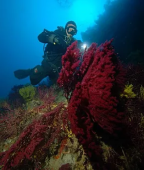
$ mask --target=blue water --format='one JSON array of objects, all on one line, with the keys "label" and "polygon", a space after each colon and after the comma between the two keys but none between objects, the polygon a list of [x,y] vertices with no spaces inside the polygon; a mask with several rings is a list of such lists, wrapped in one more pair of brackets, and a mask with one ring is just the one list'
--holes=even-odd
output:
[{"label": "blue water", "polygon": [[77,24],[78,30],[78,34],[74,37],[81,40],[81,32],[87,30],[90,26],[94,25],[94,22],[98,15],[104,12],[104,5],[107,0],[88,0],[90,1],[82,0],[66,0],[68,1],[56,0],[51,1],[45,0],[37,1],[33,0],[29,1],[29,0],[22,1],[16,0],[15,1],[7,0],[3,1],[1,0],[0,3],[0,97],[6,97],[10,91],[11,88],[15,85],[30,83],[29,78],[21,80],[16,79],[13,74],[13,70],[32,68],[36,65],[40,64],[42,60],[43,50],[43,44],[38,41],[37,37],[43,30],[45,28],[51,31],[55,30],[59,26],[65,26],[66,22],[70,20],[74,20]]}]

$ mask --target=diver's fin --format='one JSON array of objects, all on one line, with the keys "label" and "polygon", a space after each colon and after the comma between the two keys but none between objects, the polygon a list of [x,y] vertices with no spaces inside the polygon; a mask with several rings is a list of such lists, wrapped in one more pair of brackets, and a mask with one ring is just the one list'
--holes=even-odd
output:
[{"label": "diver's fin", "polygon": [[21,79],[25,78],[29,76],[31,72],[31,69],[25,69],[27,70],[21,69],[14,71],[14,74],[16,78]]}]

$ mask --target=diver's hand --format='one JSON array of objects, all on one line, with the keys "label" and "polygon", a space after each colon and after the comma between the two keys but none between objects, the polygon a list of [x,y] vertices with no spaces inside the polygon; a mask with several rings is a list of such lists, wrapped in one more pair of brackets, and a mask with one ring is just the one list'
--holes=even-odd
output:
[{"label": "diver's hand", "polygon": [[67,45],[65,41],[61,38],[57,36],[54,38],[54,43],[59,44],[61,47],[62,45],[62,48],[66,49],[67,47]]}]

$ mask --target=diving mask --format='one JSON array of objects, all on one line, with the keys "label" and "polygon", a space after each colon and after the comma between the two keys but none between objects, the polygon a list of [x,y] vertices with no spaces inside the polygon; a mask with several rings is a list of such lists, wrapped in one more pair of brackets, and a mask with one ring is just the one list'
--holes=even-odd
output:
[{"label": "diving mask", "polygon": [[69,35],[70,34],[73,35],[71,36],[76,35],[77,31],[76,27],[71,25],[66,28]]}]

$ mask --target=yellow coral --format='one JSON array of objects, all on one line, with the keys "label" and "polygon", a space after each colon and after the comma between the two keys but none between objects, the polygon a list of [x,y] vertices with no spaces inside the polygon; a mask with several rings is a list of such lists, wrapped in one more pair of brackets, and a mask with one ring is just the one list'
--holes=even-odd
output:
[{"label": "yellow coral", "polygon": [[141,84],[140,91],[140,97],[143,101],[144,99],[144,88]]},{"label": "yellow coral", "polygon": [[70,128],[70,131],[69,129],[66,125],[66,130],[68,137],[68,138],[72,138],[73,134]]},{"label": "yellow coral", "polygon": [[109,146],[107,145],[103,142],[100,143],[102,144],[101,147],[103,151],[103,156],[105,161],[109,161],[108,160],[112,155],[113,153],[114,155],[114,150]]},{"label": "yellow coral", "polygon": [[124,91],[122,95],[121,93],[121,97],[131,98],[135,98],[136,96],[136,94],[132,91],[133,89],[133,85],[131,84],[129,85],[125,85]]},{"label": "yellow coral", "polygon": [[23,98],[25,101],[26,102],[27,102],[31,101],[34,97],[36,93],[36,88],[34,86],[30,85],[28,86],[26,86],[20,89],[19,88],[19,93]]}]

